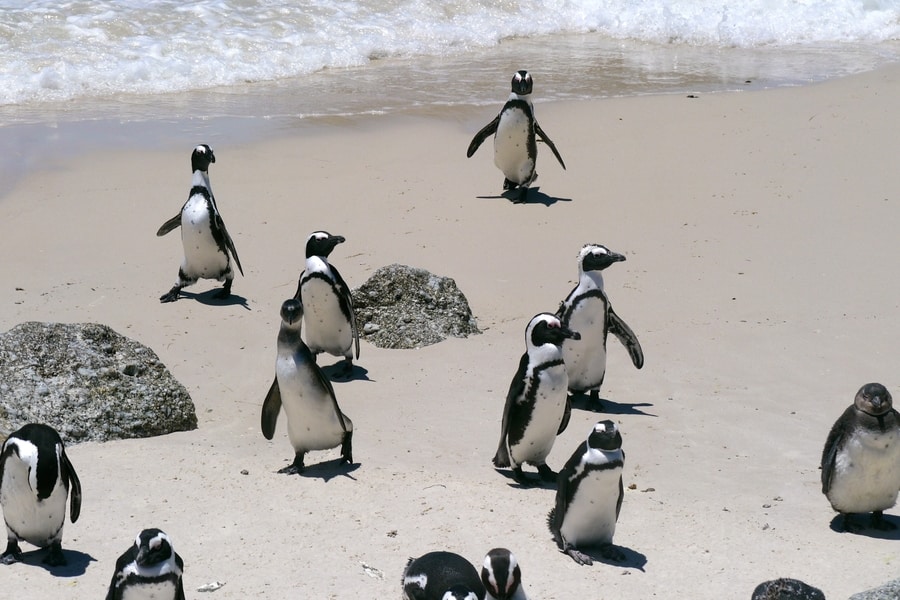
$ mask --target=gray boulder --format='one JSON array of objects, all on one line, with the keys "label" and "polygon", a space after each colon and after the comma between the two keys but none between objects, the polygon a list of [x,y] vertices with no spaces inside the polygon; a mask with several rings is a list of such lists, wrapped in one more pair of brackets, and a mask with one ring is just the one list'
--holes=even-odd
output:
[{"label": "gray boulder", "polygon": [[896,579],[881,586],[862,592],[852,595],[849,600],[897,600],[900,596],[900,579]]},{"label": "gray boulder", "polygon": [[56,429],[66,443],[148,437],[197,428],[195,408],[188,392],[170,373],[151,349],[121,335],[102,324],[67,324],[26,322],[0,335],[0,435],[5,436],[28,422],[44,423]]},{"label": "gray boulder", "polygon": [[354,306],[362,338],[379,347],[397,349],[408,349],[430,345],[451,337],[463,337],[480,333],[467,301],[452,278],[437,276],[425,270],[397,264],[393,264],[379,269],[362,285],[353,291]]}]

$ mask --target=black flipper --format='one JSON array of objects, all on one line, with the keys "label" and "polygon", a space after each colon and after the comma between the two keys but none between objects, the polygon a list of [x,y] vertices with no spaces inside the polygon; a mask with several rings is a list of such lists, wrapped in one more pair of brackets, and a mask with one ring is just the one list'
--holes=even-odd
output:
[{"label": "black flipper", "polygon": [[535,133],[551,150],[564,170],[566,169],[564,162],[555,145],[549,137],[545,133],[541,128],[539,124],[535,120]]},{"label": "black flipper", "polygon": [[276,377],[267,394],[262,407],[261,420],[261,429],[265,438],[271,440],[273,437],[282,403],[278,382]]},{"label": "black flipper", "polygon": [[160,237],[165,235],[177,228],[181,225],[181,212],[165,222],[157,231],[156,236]]},{"label": "black flipper", "polygon": [[526,387],[525,374],[527,370],[528,360],[528,355],[526,352],[522,357],[516,373],[511,382],[508,392],[503,412],[501,428],[501,434],[498,448],[493,460],[494,466],[502,468],[511,466],[507,440],[509,428],[509,422],[510,412],[517,399],[523,395]]},{"label": "black flipper", "polygon": [[[339,293],[339,303],[342,313],[348,317],[350,323],[355,345],[355,358],[358,359],[360,350],[359,341],[359,333],[357,325],[355,312],[353,308],[353,304],[351,292],[349,287],[335,266],[329,263],[332,274]],[[297,298],[299,300],[300,291],[298,287]]]},{"label": "black flipper", "polygon": [[637,369],[641,369],[644,362],[643,352],[640,344],[636,336],[627,324],[615,313],[610,305],[607,312],[608,317],[608,331],[614,334],[625,347],[629,354],[634,365]]},{"label": "black flipper", "polygon": [[496,133],[500,120],[500,115],[498,114],[495,118],[478,132],[475,135],[469,145],[467,151],[467,157],[471,157],[488,137]]},{"label": "black flipper", "polygon": [[61,463],[62,471],[61,475],[64,481],[67,480],[69,484],[70,518],[71,522],[75,523],[80,515],[82,496],[82,491],[80,481],[68,457],[63,449],[61,456]]}]

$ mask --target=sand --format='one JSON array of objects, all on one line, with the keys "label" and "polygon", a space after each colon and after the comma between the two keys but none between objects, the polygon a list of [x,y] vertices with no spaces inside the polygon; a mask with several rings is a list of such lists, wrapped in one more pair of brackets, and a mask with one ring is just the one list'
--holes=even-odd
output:
[{"label": "sand", "polygon": [[[66,525],[63,544],[71,565],[59,571],[41,567],[42,552],[28,552],[25,563],[0,568],[2,586],[23,598],[101,598],[117,557],[145,526],[165,529],[184,559],[187,597],[209,582],[225,582],[210,598],[397,598],[406,558],[439,549],[455,551],[478,563],[491,547],[508,546],[518,557],[530,598],[745,599],[759,582],[779,577],[800,578],[835,600],[895,578],[900,570],[900,535],[843,534],[833,530],[834,513],[820,490],[818,462],[828,430],[864,382],[878,381],[900,394],[895,346],[900,335],[897,264],[900,67],[791,89],[687,97],[683,94],[537,105],[538,118],[567,161],[564,172],[544,146],[539,156],[540,188],[524,206],[497,197],[502,179],[486,147],[466,160],[468,140],[494,113],[482,108],[347,120],[253,144],[213,143],[218,160],[209,175],[245,268],[227,305],[209,301],[215,282],[200,282],[175,304],[161,305],[156,298],[173,284],[180,259],[179,236],[154,237],[157,227],[178,210],[189,188],[189,149],[204,140],[187,139],[177,151],[145,151],[138,140],[125,151],[93,152],[25,174],[0,202],[2,330],[24,321],[101,322],[152,347],[194,397],[199,429],[151,439],[76,445],[68,451],[85,488],[81,519]],[[624,434],[626,495],[614,540],[629,556],[625,565],[579,566],[556,549],[545,523],[555,492],[548,488],[520,489],[491,466],[506,391],[524,347],[524,328],[534,313],[554,310],[577,279],[576,253],[587,242],[600,242],[628,257],[605,272],[612,306],[639,336],[647,360],[643,370],[634,370],[622,345],[610,340],[605,415],[578,410],[547,461],[559,469],[598,418],[615,418]],[[354,470],[334,468],[337,451],[311,454],[305,477],[275,474],[293,456],[282,419],[271,443],[259,431],[260,406],[273,376],[279,305],[294,292],[307,234],[320,228],[347,237],[331,258],[354,288],[381,266],[397,262],[453,277],[466,294],[483,334],[415,350],[384,350],[362,342],[360,379],[335,384],[339,403],[355,423]]]}]

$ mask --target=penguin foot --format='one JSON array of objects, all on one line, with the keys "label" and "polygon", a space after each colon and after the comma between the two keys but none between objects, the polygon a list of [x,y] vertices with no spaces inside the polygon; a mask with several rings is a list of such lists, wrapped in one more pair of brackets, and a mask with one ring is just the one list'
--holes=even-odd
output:
[{"label": "penguin foot", "polygon": [[519,187],[519,193],[512,202],[517,204],[526,202],[529,188],[527,187]]},{"label": "penguin foot", "polygon": [[67,564],[67,562],[63,554],[61,547],[61,543],[57,542],[50,546],[49,550],[46,556],[43,558],[42,563],[52,567],[63,566]]},{"label": "penguin foot", "polygon": [[292,464],[277,471],[280,474],[284,474],[293,475],[302,473],[304,469],[304,452],[297,452],[295,456],[294,460]]},{"label": "penguin foot", "polygon": [[344,358],[341,369],[335,373],[335,377],[342,379],[349,379],[352,375],[353,371],[353,367],[352,358]]},{"label": "penguin foot", "polygon": [[[846,532],[853,533],[857,533],[862,530],[861,526],[853,520],[851,513],[842,513],[843,518],[841,524],[841,529]],[[874,512],[872,517],[874,521]]]},{"label": "penguin foot", "polygon": [[624,553],[618,548],[611,544],[600,546],[599,551],[602,557],[608,560],[619,562],[623,562],[626,558]]},{"label": "penguin foot", "polygon": [[341,455],[340,464],[353,464],[352,453],[352,430],[344,434],[341,446]]},{"label": "penguin foot", "polygon": [[172,288],[165,294],[159,297],[160,302],[163,303],[173,302],[177,300],[181,290],[183,288],[177,285]]},{"label": "penguin foot", "polygon": [[870,524],[872,528],[882,531],[893,531],[897,529],[896,524],[885,520],[882,511],[874,511],[871,516]]},{"label": "penguin foot", "polygon": [[599,390],[591,390],[589,393],[589,406],[592,411],[597,412],[604,412],[604,406],[599,394]]},{"label": "penguin foot", "polygon": [[569,547],[565,548],[564,552],[570,556],[574,561],[580,565],[585,566],[589,566],[593,564],[593,559],[589,556],[579,551],[570,545]]},{"label": "penguin foot", "polygon": [[213,298],[218,299],[225,299],[229,298],[231,294],[232,281],[231,279],[227,279],[224,284],[222,289],[213,296]]},{"label": "penguin foot", "polygon": [[551,469],[548,465],[542,464],[537,467],[541,480],[547,482],[557,482],[557,473]]},{"label": "penguin foot", "polygon": [[501,188],[505,191],[512,190],[519,186],[518,185],[518,184],[510,180],[505,178],[503,184],[503,188]]},{"label": "penguin foot", "polygon": [[15,540],[9,540],[6,549],[0,557],[0,563],[8,565],[13,564],[17,562],[21,562],[23,559],[22,553],[20,548]]}]

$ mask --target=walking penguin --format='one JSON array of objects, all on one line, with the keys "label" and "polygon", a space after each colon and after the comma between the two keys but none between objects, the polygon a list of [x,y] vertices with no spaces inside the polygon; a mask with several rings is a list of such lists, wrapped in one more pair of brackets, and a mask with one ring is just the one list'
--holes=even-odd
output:
[{"label": "walking penguin", "polygon": [[831,428],[822,453],[821,470],[822,490],[835,510],[843,516],[844,530],[853,531],[861,528],[850,519],[853,513],[871,513],[871,526],[877,529],[892,530],[897,526],[883,519],[883,511],[895,505],[900,487],[900,413],[892,407],[892,396],[880,383],[869,383],[862,386],[856,394],[853,405],[847,408]]},{"label": "walking penguin", "polygon": [[336,245],[345,242],[344,237],[317,230],[308,237],[305,250],[306,256],[305,268],[300,277],[295,298],[302,303],[306,328],[305,335],[307,343],[314,356],[323,351],[344,358],[344,367],[338,376],[347,377],[351,375],[353,357],[359,358],[359,336],[350,289],[335,266],[329,263],[328,257]]},{"label": "walking penguin", "polygon": [[579,339],[579,334],[563,325],[557,317],[549,313],[540,313],[531,319],[525,331],[526,348],[509,388],[503,412],[499,445],[493,460],[494,467],[512,468],[514,477],[521,485],[530,485],[530,480],[523,474],[522,465],[527,462],[537,467],[541,480],[554,482],[556,475],[545,462],[558,434],[565,429],[568,419],[567,387],[568,381],[560,347],[565,339]]},{"label": "walking penguin", "polygon": [[3,564],[10,564],[22,560],[22,553],[17,541],[23,540],[38,547],[49,549],[42,562],[50,566],[61,566],[67,563],[61,547],[62,531],[65,518],[67,497],[69,501],[69,518],[74,524],[80,516],[82,493],[80,481],[65,451],[64,443],[56,430],[47,425],[33,423],[24,426],[7,437],[0,453],[0,500],[7,531],[7,546],[0,559]]},{"label": "walking penguin", "polygon": [[223,287],[214,297],[222,300],[230,296],[234,274],[231,262],[232,258],[243,276],[241,264],[236,249],[219,212],[212,192],[208,173],[209,165],[215,161],[213,150],[205,143],[194,148],[191,158],[192,168],[192,185],[188,197],[180,212],[161,226],[155,235],[162,236],[181,226],[184,257],[174,286],[165,294],[160,297],[160,302],[166,303],[177,300],[182,289],[197,282],[200,278],[224,281]]},{"label": "walking penguin", "polygon": [[612,542],[624,495],[622,476],[624,461],[621,435],[617,426],[613,421],[605,420],[594,425],[586,441],[578,446],[559,474],[555,503],[548,516],[548,525],[558,547],[581,565],[592,565],[592,558],[580,550],[588,546],[597,548],[603,558],[618,562],[624,561],[624,555]]},{"label": "walking penguin", "polygon": [[132,546],[119,557],[116,563],[116,568],[105,600],[185,600],[182,577],[184,566],[182,558],[175,552],[171,541],[167,534],[156,528],[142,530],[137,536]]},{"label": "walking penguin", "polygon": [[504,173],[503,191],[519,189],[518,197],[513,201],[520,203],[525,201],[529,186],[537,179],[536,165],[537,147],[537,138],[546,143],[556,157],[564,171],[566,167],[555,145],[541,128],[534,116],[534,109],[531,97],[533,82],[531,75],[526,70],[519,70],[513,76],[511,84],[511,93],[498,115],[489,123],[475,134],[467,150],[467,157],[471,157],[490,135],[494,135],[494,164]]},{"label": "walking penguin", "polygon": [[643,365],[644,359],[641,345],[630,327],[615,313],[605,291],[602,271],[614,263],[626,260],[625,256],[612,251],[600,244],[586,244],[581,250],[578,257],[579,282],[561,303],[557,315],[565,326],[577,330],[581,335],[581,340],[566,340],[561,347],[568,375],[568,388],[574,394],[589,393],[591,403],[598,409],[602,407],[599,395],[599,389],[605,378],[607,358],[607,338],[609,333],[615,335],[627,350],[635,367],[639,370]]},{"label": "walking penguin", "polygon": [[279,473],[297,474],[303,471],[305,452],[341,447],[340,464],[353,463],[351,442],[353,429],[352,421],[342,413],[338,405],[332,384],[315,362],[313,354],[301,338],[301,324],[304,311],[299,300],[289,299],[282,304],[281,313],[282,321],[277,341],[276,375],[262,406],[261,427],[265,439],[272,439],[280,410],[283,405],[287,420],[288,436],[296,452],[292,464],[279,470]]}]

